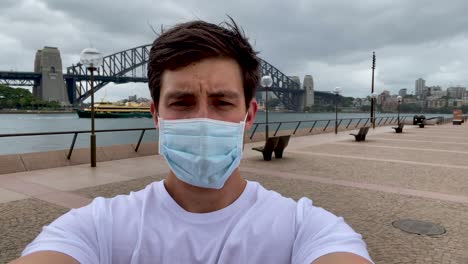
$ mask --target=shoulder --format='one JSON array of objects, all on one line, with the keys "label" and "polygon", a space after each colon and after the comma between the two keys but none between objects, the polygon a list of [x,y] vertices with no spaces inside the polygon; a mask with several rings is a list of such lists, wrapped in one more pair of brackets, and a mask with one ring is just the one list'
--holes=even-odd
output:
[{"label": "shoulder", "polygon": [[256,193],[256,202],[259,203],[279,203],[280,206],[285,207],[291,209],[295,208],[297,202],[292,199],[293,198],[286,197],[279,193],[273,190],[269,190],[267,189],[259,183],[253,181],[249,181],[249,182],[253,187]]},{"label": "shoulder", "polygon": [[297,202],[296,221],[296,239],[293,248],[293,263],[310,263],[322,256],[332,253],[341,252],[352,253],[366,259],[370,260],[365,242],[363,241],[362,236],[354,231],[345,221],[342,217],[339,217],[320,207],[314,206],[312,201],[307,198],[302,198]]},{"label": "shoulder", "polygon": [[251,209],[251,211],[256,212],[261,212],[261,215],[266,216],[270,218],[274,218],[281,219],[288,222],[294,221],[297,210],[297,202],[292,199],[293,198],[286,197],[279,193],[275,191],[267,189],[257,182],[248,182],[253,185],[255,190],[255,200]]},{"label": "shoulder", "polygon": [[312,201],[308,198],[304,197],[296,201],[277,192],[272,190],[268,190],[258,183],[256,182],[249,182],[254,185],[256,190],[256,204],[264,206],[274,206],[276,210],[287,211],[294,215],[294,225],[299,228],[306,224],[307,227],[311,221],[314,221],[314,226],[318,228],[328,224],[337,220],[336,216],[322,208],[314,206]]},{"label": "shoulder", "polygon": [[155,182],[147,186],[142,190],[125,195],[121,195],[111,198],[106,198],[100,197],[96,198],[88,205],[80,208],[71,210],[43,228],[41,233],[26,247],[22,254],[24,256],[35,252],[49,250],[64,253],[75,258],[80,262],[85,263],[92,263],[100,256],[104,256],[99,252],[108,252],[111,248],[102,248],[110,244],[108,240],[113,239],[115,231],[121,230],[118,234],[123,233],[128,230],[134,229],[138,226],[138,222],[133,221],[131,215],[138,214],[148,197],[152,196],[159,182]]},{"label": "shoulder", "polygon": [[[331,253],[340,252],[346,252],[355,254],[370,260],[366,247],[361,235],[355,232],[343,219],[324,209],[313,204],[311,199],[304,197],[295,201],[276,192],[264,188],[257,182],[257,200],[256,204],[263,206],[261,211],[264,216],[267,211],[274,222],[283,222],[283,228],[294,233],[292,249],[292,263],[311,263],[320,257]],[[268,207],[270,210],[263,210]]]},{"label": "shoulder", "polygon": [[[137,211],[141,209],[148,200],[155,200],[156,196],[157,189],[163,184],[161,180],[157,182],[154,182],[148,185],[143,189],[135,192],[131,192],[128,194],[120,195],[110,198],[105,198],[99,197],[94,199],[90,206],[100,210],[105,208],[107,211],[94,211],[98,214],[107,213],[115,213],[123,211]],[[113,212],[108,211],[110,210]]]}]

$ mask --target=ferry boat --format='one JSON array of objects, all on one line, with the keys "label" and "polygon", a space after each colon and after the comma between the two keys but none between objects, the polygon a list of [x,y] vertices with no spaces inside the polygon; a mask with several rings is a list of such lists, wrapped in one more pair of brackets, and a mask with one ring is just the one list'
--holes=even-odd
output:
[{"label": "ferry boat", "polygon": [[[132,102],[128,102],[124,105],[118,105],[113,103],[107,102],[94,103],[94,117],[97,118],[152,118],[149,105],[144,105]],[[91,118],[91,108],[87,108],[83,109],[78,109],[77,113],[80,118]]]}]

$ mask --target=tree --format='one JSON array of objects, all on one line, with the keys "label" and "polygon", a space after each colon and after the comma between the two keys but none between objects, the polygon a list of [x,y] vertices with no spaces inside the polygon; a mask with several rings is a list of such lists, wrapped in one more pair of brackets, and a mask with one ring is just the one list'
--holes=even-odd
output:
[{"label": "tree", "polygon": [[407,104],[402,104],[400,107],[400,111],[404,113],[416,113],[421,112],[422,108],[421,104],[417,103],[411,103]]},{"label": "tree", "polygon": [[51,108],[55,109],[60,108],[60,103],[55,101],[48,102],[35,98],[28,89],[20,88],[14,88],[4,85],[0,85],[0,108],[4,108],[29,109],[37,109],[40,107]]},{"label": "tree", "polygon": [[352,97],[343,97],[341,101],[342,102],[342,106],[345,107],[352,107],[355,99]]},{"label": "tree", "polygon": [[366,112],[370,112],[371,108],[371,106],[369,105],[362,105],[361,107],[361,111]]},{"label": "tree", "polygon": [[277,98],[273,98],[268,100],[268,104],[267,105],[268,109],[272,109],[279,105],[280,104],[280,100]]}]

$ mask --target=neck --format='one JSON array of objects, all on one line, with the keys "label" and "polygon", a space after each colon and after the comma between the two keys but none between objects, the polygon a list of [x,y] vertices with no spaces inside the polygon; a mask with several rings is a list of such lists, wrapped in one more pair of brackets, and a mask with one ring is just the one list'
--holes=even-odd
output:
[{"label": "neck", "polygon": [[206,213],[216,211],[225,208],[234,202],[241,194],[244,190],[247,182],[240,176],[238,169],[237,168],[227,180],[222,189],[210,189],[193,186],[179,180],[171,171],[164,183],[165,188],[172,198],[186,211],[194,213]]}]

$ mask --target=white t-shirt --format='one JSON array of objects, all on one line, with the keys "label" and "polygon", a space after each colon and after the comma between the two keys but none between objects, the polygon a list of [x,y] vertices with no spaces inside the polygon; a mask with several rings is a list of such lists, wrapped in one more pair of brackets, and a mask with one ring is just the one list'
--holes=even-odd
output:
[{"label": "white t-shirt", "polygon": [[77,209],[73,209],[44,228],[37,238],[27,246],[22,255],[45,250],[57,251],[71,256],[81,263],[231,263],[310,263],[319,257],[332,252],[350,252],[370,260],[363,238],[350,228],[341,217],[337,217],[321,208],[313,206],[311,200],[303,198],[296,202],[275,192],[264,189],[259,183],[248,181],[245,189],[239,198],[226,208],[213,212],[201,214],[187,212],[177,204],[167,192],[162,181],[150,184],[140,191],[107,199],[98,197],[90,205]]}]

